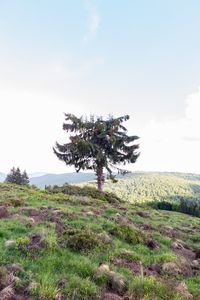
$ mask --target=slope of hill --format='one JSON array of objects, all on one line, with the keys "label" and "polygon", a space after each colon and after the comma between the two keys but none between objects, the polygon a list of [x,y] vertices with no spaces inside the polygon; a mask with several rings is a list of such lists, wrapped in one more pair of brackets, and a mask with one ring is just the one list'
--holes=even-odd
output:
[{"label": "slope of hill", "polygon": [[49,191],[5,184],[0,184],[0,299],[45,299],[92,300],[96,299],[109,300],[137,300],[142,299],[173,300],[200,299],[200,219],[176,212],[158,211],[141,204],[133,204],[122,201],[112,195],[99,193],[90,189],[90,197],[85,194],[86,187],[82,189],[74,187],[66,189],[64,193],[54,190]]},{"label": "slope of hill", "polygon": [[106,188],[108,191],[112,191],[119,195],[122,199],[127,200],[133,202],[142,202],[160,200],[171,200],[180,199],[180,197],[186,197],[190,198],[199,197],[200,199],[200,176],[193,174],[171,173],[146,173],[140,174],[134,173],[136,174],[129,174],[120,179],[116,184],[112,184],[109,182],[106,183]]}]

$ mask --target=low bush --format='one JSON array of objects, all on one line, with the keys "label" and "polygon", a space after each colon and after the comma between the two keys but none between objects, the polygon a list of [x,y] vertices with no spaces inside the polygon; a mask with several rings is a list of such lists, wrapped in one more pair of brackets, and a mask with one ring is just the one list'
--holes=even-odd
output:
[{"label": "low bush", "polygon": [[69,299],[84,300],[95,300],[100,299],[100,292],[98,287],[93,282],[86,278],[87,279],[83,279],[76,276],[72,277],[71,277],[68,284],[67,291],[66,291],[69,298]]},{"label": "low bush", "polygon": [[128,243],[133,244],[133,245],[136,244],[143,243],[144,241],[144,237],[142,233],[136,228],[135,227],[128,224],[119,224],[121,225],[117,225],[112,229],[110,231],[111,234],[116,236],[125,241]]},{"label": "low bush", "polygon": [[171,300],[173,296],[171,291],[167,290],[166,286],[159,282],[156,278],[152,277],[147,277],[139,276],[134,278],[129,287],[129,294],[132,296],[137,300],[144,299],[148,300],[155,299]]},{"label": "low bush", "polygon": [[75,251],[86,253],[90,252],[91,251],[97,247],[101,247],[102,245],[101,241],[100,240],[95,233],[90,230],[84,229],[66,229],[59,238],[59,241],[62,246],[63,247],[67,247]]},{"label": "low bush", "polygon": [[70,185],[67,183],[60,187],[55,185],[56,186],[46,186],[45,189],[52,193],[61,193],[61,192],[68,195],[73,195],[78,196],[76,195],[90,197],[95,199],[99,199],[110,203],[121,202],[123,201],[118,197],[118,196],[113,193],[109,192],[101,192],[96,189],[97,188],[87,186],[83,187],[76,186]]}]

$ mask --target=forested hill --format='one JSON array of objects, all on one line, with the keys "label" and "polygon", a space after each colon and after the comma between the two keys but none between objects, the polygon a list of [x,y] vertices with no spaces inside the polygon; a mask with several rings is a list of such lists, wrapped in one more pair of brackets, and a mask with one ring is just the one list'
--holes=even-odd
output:
[{"label": "forested hill", "polygon": [[180,199],[181,197],[196,198],[200,198],[200,175],[195,174],[179,173],[137,173],[133,174],[129,174],[119,179],[117,183],[113,184],[109,182],[106,183],[106,189],[114,192],[123,199],[135,202],[135,201],[139,202],[155,200],[171,200]]}]

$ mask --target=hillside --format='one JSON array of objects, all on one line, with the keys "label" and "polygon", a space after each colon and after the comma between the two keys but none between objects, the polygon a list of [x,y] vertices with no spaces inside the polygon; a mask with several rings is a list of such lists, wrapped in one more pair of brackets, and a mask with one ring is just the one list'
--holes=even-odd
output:
[{"label": "hillside", "polygon": [[53,190],[49,191],[5,184],[0,184],[0,300],[17,299],[47,299],[93,300],[97,299],[110,300],[123,300],[156,299],[171,300],[200,299],[200,219],[179,213],[155,210],[143,204],[133,204],[122,201],[113,195],[100,193],[88,188],[83,189],[67,186],[63,193],[59,190]]},{"label": "hillside", "polygon": [[183,173],[152,173],[141,173],[129,174],[125,176],[120,178],[116,184],[113,184],[109,182],[106,183],[106,190],[114,192],[118,195],[123,199],[132,202],[142,202],[159,200],[173,200],[180,199],[180,197],[191,198],[200,198],[200,175]]}]

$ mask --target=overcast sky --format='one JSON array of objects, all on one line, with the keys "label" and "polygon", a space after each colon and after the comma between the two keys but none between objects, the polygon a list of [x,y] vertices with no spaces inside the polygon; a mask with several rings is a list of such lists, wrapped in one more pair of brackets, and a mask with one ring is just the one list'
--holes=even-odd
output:
[{"label": "overcast sky", "polygon": [[70,171],[51,151],[55,141],[65,141],[65,136],[61,129],[64,119],[63,112],[84,115],[90,114],[107,115],[111,112],[115,116],[129,114],[131,118],[126,124],[130,134],[139,135],[141,155],[136,163],[132,166],[132,170],[140,170],[179,171],[200,173],[199,157],[200,153],[200,67],[200,0],[194,0],[108,0],[73,0],[17,0],[0,0],[0,168],[0,172],[8,172],[12,166],[17,166],[31,173],[40,171],[56,173]]}]

